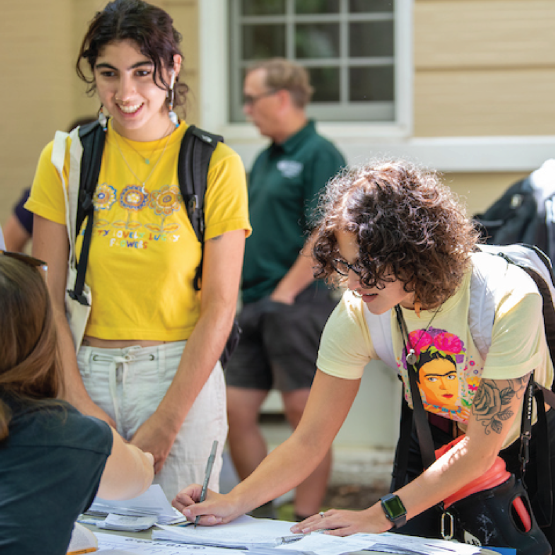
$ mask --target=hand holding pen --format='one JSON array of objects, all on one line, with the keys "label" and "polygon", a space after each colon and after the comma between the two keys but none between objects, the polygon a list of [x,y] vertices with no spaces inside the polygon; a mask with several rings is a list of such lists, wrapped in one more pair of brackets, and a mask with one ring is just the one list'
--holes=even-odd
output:
[{"label": "hand holding pen", "polygon": [[[208,486],[215,458],[218,445],[218,441],[214,440],[209,458],[208,459],[206,468],[204,481],[202,486],[200,498],[199,502],[203,502],[206,497]],[[195,529],[200,519],[200,515],[197,515],[194,524]]]}]

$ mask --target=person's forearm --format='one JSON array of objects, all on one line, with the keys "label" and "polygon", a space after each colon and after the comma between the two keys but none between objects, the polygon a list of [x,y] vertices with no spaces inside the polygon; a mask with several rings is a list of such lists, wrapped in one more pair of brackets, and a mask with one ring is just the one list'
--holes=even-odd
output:
[{"label": "person's forearm", "polygon": [[255,470],[251,475],[236,486],[229,494],[237,511],[238,516],[280,496],[294,488],[313,472],[324,456],[329,446],[324,442],[320,442],[315,439],[293,433],[289,438],[270,453]]},{"label": "person's forearm", "polygon": [[468,445],[468,438],[466,437],[451,449],[451,450],[440,458],[417,478],[396,492],[402,500],[407,510],[407,517],[411,518],[436,505],[489,470],[496,458],[493,453],[483,455]]},{"label": "person's forearm", "polygon": [[311,254],[311,246],[312,242],[309,240],[289,270],[277,285],[271,295],[272,299],[278,301],[292,304],[299,293],[300,293],[314,281],[313,271],[314,261]]},{"label": "person's forearm", "polygon": [[113,442],[112,451],[106,462],[98,490],[98,496],[107,499],[130,499],[139,495],[146,491],[151,484],[154,476],[153,462],[152,455],[145,453],[135,446],[129,443],[125,443],[116,431],[112,427]]},{"label": "person's forearm", "polygon": [[97,405],[93,402],[85,387],[79,371],[75,349],[71,332],[64,312],[59,310],[54,309],[58,342],[63,375],[63,380],[60,397],[68,402],[84,414],[96,417],[106,422],[112,426],[115,426],[115,422]]},{"label": "person's forearm", "polygon": [[159,416],[177,433],[199,393],[205,384],[222,353],[230,332],[235,312],[234,306],[223,309],[214,304],[203,311],[191,335],[187,341],[177,372],[169,388],[157,409]]},{"label": "person's forearm", "polygon": [[63,371],[63,384],[61,397],[80,409],[83,402],[91,401],[83,383],[78,367],[76,354],[72,336],[64,311],[54,307],[58,345]]}]

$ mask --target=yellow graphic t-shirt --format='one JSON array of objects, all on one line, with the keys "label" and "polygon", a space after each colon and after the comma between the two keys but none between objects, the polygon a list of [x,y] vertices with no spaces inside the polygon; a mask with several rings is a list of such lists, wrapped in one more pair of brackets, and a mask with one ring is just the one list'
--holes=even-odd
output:
[{"label": "yellow graphic t-shirt", "polygon": [[[193,287],[193,279],[201,257],[201,246],[194,233],[181,197],[177,172],[178,154],[187,125],[183,123],[172,133],[168,141],[133,142],[117,134],[112,127],[108,128],[98,183],[94,196],[94,227],[85,282],[91,287],[93,300],[91,313],[85,334],[104,339],[135,339],[173,341],[187,339],[195,326],[200,312],[200,297]],[[244,167],[238,155],[225,144],[219,143],[212,156],[209,168],[204,208],[205,214],[205,241],[227,232],[240,229],[250,232]],[[26,209],[52,221],[65,226],[65,202],[61,179],[51,162],[52,142],[42,152]],[[64,177],[67,184],[69,168],[69,143],[64,168]],[[82,235],[77,239],[76,250],[79,257]]]},{"label": "yellow graphic t-shirt", "polygon": [[[473,340],[468,321],[471,270],[467,274],[457,293],[445,302],[439,311],[422,311],[419,319],[414,311],[402,309],[411,344],[415,349],[418,386],[425,410],[458,422],[463,430],[469,417],[475,394],[482,378],[507,380],[522,377],[535,369],[534,379],[549,389],[553,380],[553,368],[546,342],[542,314],[542,299],[533,281],[526,273],[512,265],[507,265],[505,275],[498,275],[500,285],[490,348],[486,358],[482,358]],[[317,367],[324,372],[340,378],[359,379],[368,361],[378,358],[364,314],[364,302],[347,291],[327,322],[321,341]],[[407,369],[405,344],[393,310],[391,316],[392,340],[398,371],[403,380],[405,400],[412,406]],[[506,439],[505,446],[513,442],[519,435],[521,420],[519,413]]]}]

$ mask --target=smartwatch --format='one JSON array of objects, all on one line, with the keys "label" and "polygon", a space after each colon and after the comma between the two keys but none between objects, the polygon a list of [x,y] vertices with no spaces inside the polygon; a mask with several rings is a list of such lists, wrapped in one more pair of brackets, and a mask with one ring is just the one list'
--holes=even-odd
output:
[{"label": "smartwatch", "polygon": [[387,494],[380,499],[382,508],[387,519],[393,524],[393,528],[398,528],[402,526],[406,523],[406,516],[407,512],[401,500],[397,495],[391,494]]}]

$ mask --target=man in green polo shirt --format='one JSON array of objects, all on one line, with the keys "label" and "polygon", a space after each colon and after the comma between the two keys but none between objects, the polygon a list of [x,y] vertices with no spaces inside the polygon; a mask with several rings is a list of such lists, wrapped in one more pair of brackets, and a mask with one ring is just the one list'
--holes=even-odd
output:
[{"label": "man in green polo shirt", "polygon": [[[247,72],[244,85],[244,111],[263,135],[273,140],[271,145],[259,154],[249,175],[249,208],[253,232],[246,242],[242,288],[243,309],[238,319],[243,331],[239,345],[226,369],[230,452],[239,477],[244,480],[266,456],[266,446],[258,425],[259,408],[272,388],[281,391],[285,414],[292,427],[296,427],[302,415],[316,368],[315,364],[321,332],[335,304],[325,283],[314,281],[308,236],[312,226],[317,199],[329,179],[345,166],[344,158],[334,145],[316,132],[314,122],[308,119],[305,110],[312,94],[307,72],[301,67],[287,60],[276,58],[253,65]],[[318,512],[326,490],[331,461],[330,452],[321,464],[296,490],[295,513],[301,519]]]}]

